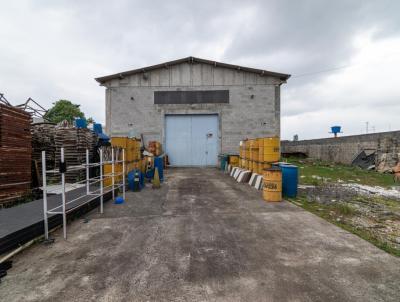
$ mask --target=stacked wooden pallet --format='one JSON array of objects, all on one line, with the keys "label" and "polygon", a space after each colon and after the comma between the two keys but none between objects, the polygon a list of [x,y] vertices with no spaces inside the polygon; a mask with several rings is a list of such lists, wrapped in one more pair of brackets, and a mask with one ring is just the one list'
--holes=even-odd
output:
[{"label": "stacked wooden pallet", "polygon": [[42,163],[41,165],[42,157],[41,152],[46,151],[46,168],[50,170],[55,168],[55,154],[56,150],[55,143],[55,139],[56,125],[52,123],[39,123],[31,125],[32,143],[32,159],[33,163],[32,168],[32,174],[34,179],[36,180],[34,185],[41,185],[42,169]]},{"label": "stacked wooden pallet", "polygon": [[88,149],[91,162],[93,159],[95,147],[97,143],[97,137],[92,130],[81,128],[56,128],[55,137],[55,145],[56,149],[55,158],[55,165],[58,170],[61,159],[61,148],[64,148],[64,159],[67,164],[66,182],[70,182],[70,183],[82,180],[85,178],[86,173],[84,169],[79,170],[75,167],[80,166],[86,162],[86,149]]},{"label": "stacked wooden pallet", "polygon": [[30,192],[31,178],[31,137],[30,128],[31,118],[30,114],[20,109],[7,105],[0,104],[0,205],[6,204],[22,197]]}]

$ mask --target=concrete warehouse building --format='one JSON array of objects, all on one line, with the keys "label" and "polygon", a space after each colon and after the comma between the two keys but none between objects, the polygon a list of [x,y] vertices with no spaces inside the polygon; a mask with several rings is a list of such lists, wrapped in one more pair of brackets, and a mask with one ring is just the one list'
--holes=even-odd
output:
[{"label": "concrete warehouse building", "polygon": [[101,85],[106,87],[106,133],[112,136],[143,135],[145,141],[156,140],[161,142],[172,166],[216,166],[219,153],[237,154],[239,141],[248,138],[280,135],[280,87],[291,75],[223,63],[191,57],[182,59],[102,77],[95,78]]}]

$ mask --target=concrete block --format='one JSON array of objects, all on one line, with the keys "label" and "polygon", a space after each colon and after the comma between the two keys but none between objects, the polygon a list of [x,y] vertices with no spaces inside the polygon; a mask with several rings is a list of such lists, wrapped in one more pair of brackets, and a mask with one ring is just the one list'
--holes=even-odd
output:
[{"label": "concrete block", "polygon": [[257,190],[261,190],[263,187],[263,177],[262,175],[258,175],[254,186]]},{"label": "concrete block", "polygon": [[256,176],[259,174],[253,173],[251,176],[250,180],[249,181],[249,185],[254,186],[256,178]]},{"label": "concrete block", "polygon": [[235,167],[231,170],[230,175],[232,178],[236,172],[238,168],[236,167]]},{"label": "concrete block", "polygon": [[235,172],[233,177],[237,180],[240,174],[243,170],[241,169],[237,169],[236,172]]},{"label": "concrete block", "polygon": [[240,173],[237,179],[237,180],[239,183],[243,183],[248,182],[251,176],[252,172],[248,170],[247,170],[240,172]]}]

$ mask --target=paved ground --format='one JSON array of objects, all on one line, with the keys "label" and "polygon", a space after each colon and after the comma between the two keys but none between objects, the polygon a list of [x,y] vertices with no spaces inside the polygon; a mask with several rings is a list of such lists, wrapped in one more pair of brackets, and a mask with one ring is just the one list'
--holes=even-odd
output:
[{"label": "paved ground", "polygon": [[400,259],[389,255],[361,239],[289,203],[267,204],[261,198],[261,194],[247,185],[237,183],[231,178],[214,169],[175,169],[168,172],[166,182],[160,190],[147,189],[139,193],[129,193],[127,202],[122,205],[107,204],[104,215],[92,213],[88,224],[79,219],[68,226],[69,241],[62,240],[60,232],[56,233],[56,243],[50,246],[37,245],[27,250],[15,258],[14,266],[0,285],[0,301],[11,301],[364,301],[400,301]]}]

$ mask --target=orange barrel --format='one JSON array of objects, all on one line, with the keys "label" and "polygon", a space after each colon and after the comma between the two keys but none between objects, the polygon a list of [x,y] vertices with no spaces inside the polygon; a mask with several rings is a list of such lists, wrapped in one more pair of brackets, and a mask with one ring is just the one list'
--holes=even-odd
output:
[{"label": "orange barrel", "polygon": [[258,159],[262,162],[268,162],[270,163],[279,161],[280,157],[280,141],[279,137],[265,137],[267,138],[263,138],[263,159]]},{"label": "orange barrel", "polygon": [[274,165],[274,167],[267,169],[263,170],[263,181],[264,179],[263,196],[264,200],[268,202],[278,202],[282,201],[282,172],[280,167],[275,167]]}]

